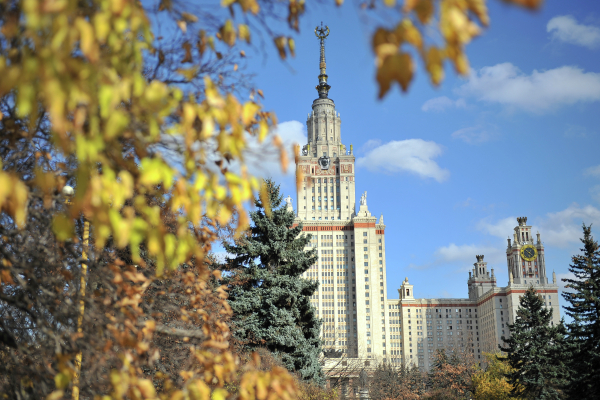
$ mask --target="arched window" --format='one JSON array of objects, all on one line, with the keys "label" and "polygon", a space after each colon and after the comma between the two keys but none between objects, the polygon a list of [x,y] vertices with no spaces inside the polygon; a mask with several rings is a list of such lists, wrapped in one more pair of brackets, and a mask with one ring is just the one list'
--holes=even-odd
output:
[{"label": "arched window", "polygon": [[409,296],[411,295],[408,293],[410,293],[409,289],[406,289],[406,295]]}]

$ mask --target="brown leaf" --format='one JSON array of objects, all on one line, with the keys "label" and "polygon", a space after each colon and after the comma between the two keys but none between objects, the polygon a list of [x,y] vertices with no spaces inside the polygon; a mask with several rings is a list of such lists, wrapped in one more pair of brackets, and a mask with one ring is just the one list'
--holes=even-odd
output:
[{"label": "brown leaf", "polygon": [[182,63],[191,63],[193,62],[191,50],[192,49],[192,45],[189,42],[185,41],[187,42],[183,43],[182,47],[185,51],[185,55],[183,61],[182,59]]},{"label": "brown leaf", "polygon": [[380,87],[379,98],[383,98],[390,88],[393,81],[395,81],[399,83],[403,91],[407,91],[408,87],[413,76],[413,70],[414,66],[410,55],[406,53],[399,53],[387,57],[378,69],[377,78]]}]

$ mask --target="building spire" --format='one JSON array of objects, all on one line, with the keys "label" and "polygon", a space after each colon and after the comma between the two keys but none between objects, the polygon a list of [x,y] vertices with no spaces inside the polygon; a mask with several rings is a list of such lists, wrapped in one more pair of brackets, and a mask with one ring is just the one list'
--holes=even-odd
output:
[{"label": "building spire", "polygon": [[320,68],[319,83],[316,87],[319,94],[319,98],[323,99],[328,98],[328,92],[331,86],[327,84],[326,64],[325,55],[325,40],[328,36],[330,32],[328,26],[323,26],[323,23],[321,21],[321,27],[317,26],[315,29],[315,34],[320,41],[320,62],[319,66]]}]

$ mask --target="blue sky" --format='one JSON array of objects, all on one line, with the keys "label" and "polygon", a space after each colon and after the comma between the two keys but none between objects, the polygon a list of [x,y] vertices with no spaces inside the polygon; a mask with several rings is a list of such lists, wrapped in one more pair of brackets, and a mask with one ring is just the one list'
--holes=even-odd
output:
[{"label": "blue sky", "polygon": [[[276,113],[280,122],[278,132],[288,144],[294,141],[305,143],[305,121],[316,93],[319,47],[312,30],[322,20],[331,30],[326,49],[330,94],[342,119],[342,141],[354,145],[357,162],[357,196],[367,190],[369,210],[377,217],[383,214],[386,226],[388,297],[397,299],[397,289],[406,275],[415,286],[415,297],[467,297],[467,276],[477,254],[484,254],[489,267],[494,268],[500,286],[508,282],[505,254],[507,240],[519,216],[526,216],[545,244],[548,275],[555,270],[559,278],[567,275],[571,255],[579,252],[582,222],[594,224],[593,232],[600,237],[600,1],[547,1],[541,10],[534,13],[489,0],[491,26],[467,48],[472,72],[468,78],[459,77],[448,67],[442,87],[432,88],[420,64],[417,75],[407,94],[402,94],[397,86],[382,100],[377,100],[374,60],[369,41],[376,22],[366,18],[350,3],[339,8],[308,4],[296,41],[296,57],[283,63],[274,52],[250,59],[246,72],[256,73],[256,86],[264,91],[264,107]],[[294,172],[283,175],[273,162],[263,161],[254,166],[282,183],[283,191],[295,198]]]}]

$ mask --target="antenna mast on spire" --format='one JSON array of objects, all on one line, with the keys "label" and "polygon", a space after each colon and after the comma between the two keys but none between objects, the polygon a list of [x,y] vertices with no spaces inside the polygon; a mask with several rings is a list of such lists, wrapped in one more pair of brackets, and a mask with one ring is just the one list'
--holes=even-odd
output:
[{"label": "antenna mast on spire", "polygon": [[319,98],[323,99],[328,98],[328,92],[331,86],[327,84],[327,80],[325,54],[325,40],[328,36],[330,32],[328,27],[323,25],[321,21],[321,27],[317,26],[315,29],[315,34],[320,41],[320,68],[319,83],[316,87],[319,94]]}]

